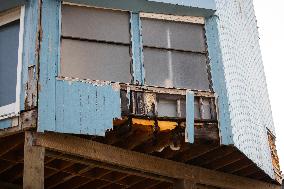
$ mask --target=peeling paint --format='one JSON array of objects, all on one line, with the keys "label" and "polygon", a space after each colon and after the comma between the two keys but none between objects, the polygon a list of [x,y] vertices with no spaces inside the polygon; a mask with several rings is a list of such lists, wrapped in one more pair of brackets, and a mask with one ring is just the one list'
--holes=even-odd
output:
[{"label": "peeling paint", "polygon": [[56,110],[55,127],[48,125],[39,125],[38,129],[40,132],[49,131],[53,131],[65,133],[84,134],[104,136],[107,129],[111,129],[113,125],[113,120],[121,117],[120,91],[118,85],[96,85],[93,83],[88,83],[72,80],[65,81],[63,80],[56,80]]},{"label": "peeling paint", "polygon": [[186,133],[186,139],[185,137],[186,142],[193,143],[194,143],[194,111],[194,93],[191,91],[187,91],[186,98]]},{"label": "peeling paint", "polygon": [[37,106],[37,90],[38,68],[38,58],[39,50],[40,26],[40,0],[27,0],[25,6],[25,17],[24,35],[22,65],[22,76],[21,80],[22,84],[21,90],[20,107],[21,111],[29,110]]},{"label": "peeling paint", "polygon": [[37,77],[36,66],[34,65],[28,67],[28,80],[26,84],[26,88],[25,103],[25,110],[29,110],[32,109],[37,106]]}]

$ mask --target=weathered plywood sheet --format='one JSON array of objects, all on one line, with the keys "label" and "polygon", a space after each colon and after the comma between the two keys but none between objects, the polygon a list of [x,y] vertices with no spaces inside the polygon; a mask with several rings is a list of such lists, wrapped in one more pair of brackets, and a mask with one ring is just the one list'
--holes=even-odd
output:
[{"label": "weathered plywood sheet", "polygon": [[83,134],[98,135],[103,136],[106,130],[112,128],[113,124],[113,119],[121,117],[120,96],[120,89],[114,87],[110,85],[104,85],[100,86],[90,83],[68,80],[70,81],[58,80],[56,83],[56,121],[55,130],[47,125],[43,126],[45,127],[40,126],[39,131],[54,131],[64,133]]}]

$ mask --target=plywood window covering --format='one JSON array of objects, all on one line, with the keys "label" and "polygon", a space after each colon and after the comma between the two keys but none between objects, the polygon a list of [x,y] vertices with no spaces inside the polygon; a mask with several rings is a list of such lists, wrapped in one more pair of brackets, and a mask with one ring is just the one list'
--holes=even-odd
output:
[{"label": "plywood window covering", "polygon": [[13,116],[19,113],[21,79],[22,55],[23,32],[24,12],[24,7],[18,8],[4,12],[0,13],[0,119],[4,119],[10,116]]},{"label": "plywood window covering", "polygon": [[144,56],[145,78],[146,84],[149,85],[159,86],[173,88],[171,87],[204,90],[209,90],[209,83],[207,69],[207,62],[206,47],[204,29],[204,24],[198,20],[194,23],[190,23],[190,19],[182,19],[179,17],[178,21],[172,21],[175,19],[165,19],[170,17],[156,17],[158,18],[142,15],[142,26],[143,48]]},{"label": "plywood window covering", "polygon": [[87,79],[118,82],[129,83],[131,80],[130,67],[131,60],[130,53],[130,42],[129,13],[124,11],[111,10],[63,4],[62,7],[62,19],[61,64],[60,74],[63,76],[83,79]]}]

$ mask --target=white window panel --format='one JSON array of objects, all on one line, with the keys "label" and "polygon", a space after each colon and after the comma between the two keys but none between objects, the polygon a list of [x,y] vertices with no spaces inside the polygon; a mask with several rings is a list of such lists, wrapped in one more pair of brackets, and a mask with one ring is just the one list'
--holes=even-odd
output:
[{"label": "white window panel", "polygon": [[77,38],[82,38],[86,39],[103,41],[123,43],[130,44],[130,32],[129,25],[130,20],[129,16],[129,12],[121,11],[117,11],[106,9],[91,8],[89,7],[66,5],[62,4],[62,36],[67,36]]},{"label": "white window panel", "polygon": [[200,54],[184,52],[172,51],[164,50],[160,49],[144,48],[144,63],[146,79],[146,84],[149,85],[165,87],[172,88],[172,87],[192,89],[205,90],[209,90],[209,83],[207,71],[206,60],[206,54]]},{"label": "white window panel", "polygon": [[10,116],[13,116],[18,114],[20,110],[20,100],[21,80],[22,58],[23,39],[24,19],[24,10],[25,10],[24,6],[18,9],[10,10],[7,12],[3,12],[0,16],[0,87],[0,119],[6,118]]},{"label": "white window panel", "polygon": [[62,76],[78,78],[83,79],[87,79],[109,81],[129,83],[131,80],[130,68],[130,64],[131,60],[129,50],[129,46],[118,45],[112,44],[102,43],[98,43],[76,40],[64,39],[62,40],[61,63],[61,74]]}]

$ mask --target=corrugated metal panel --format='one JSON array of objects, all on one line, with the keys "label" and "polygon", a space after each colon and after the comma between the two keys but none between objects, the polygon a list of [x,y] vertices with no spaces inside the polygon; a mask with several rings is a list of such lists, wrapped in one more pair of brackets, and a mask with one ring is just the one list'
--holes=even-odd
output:
[{"label": "corrugated metal panel", "polygon": [[[212,18],[207,21],[208,26],[206,30],[210,31],[211,24],[217,24],[219,32],[219,40],[222,56],[218,62],[223,63],[223,67],[227,91],[228,103],[232,133],[234,145],[238,148],[252,160],[269,175],[274,178],[273,170],[267,137],[267,127],[274,133],[274,129],[265,78],[260,49],[258,41],[258,35],[256,19],[254,13],[252,0],[226,1],[228,0],[216,0],[217,6],[217,13],[218,19]],[[225,104],[226,98],[219,98],[221,104]],[[214,73],[217,74],[218,70],[212,69],[213,80],[214,78]],[[214,41],[210,38],[209,45],[214,46]],[[218,85],[214,87],[218,89]]]}]

